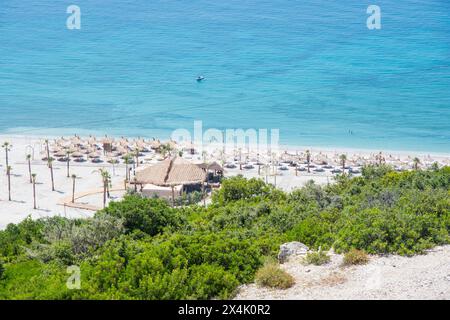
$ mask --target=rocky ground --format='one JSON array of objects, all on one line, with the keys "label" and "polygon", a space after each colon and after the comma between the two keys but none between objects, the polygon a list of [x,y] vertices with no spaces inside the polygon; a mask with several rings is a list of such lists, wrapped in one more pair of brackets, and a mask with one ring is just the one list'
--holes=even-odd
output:
[{"label": "rocky ground", "polygon": [[296,284],[291,288],[284,290],[261,288],[254,284],[246,285],[241,287],[236,299],[450,299],[450,246],[441,246],[428,251],[426,255],[418,255],[413,257],[389,256],[372,256],[370,261],[367,265],[346,267],[342,266],[343,255],[332,254],[330,263],[322,266],[302,265],[303,256],[293,256],[285,263],[280,266],[295,278]]}]

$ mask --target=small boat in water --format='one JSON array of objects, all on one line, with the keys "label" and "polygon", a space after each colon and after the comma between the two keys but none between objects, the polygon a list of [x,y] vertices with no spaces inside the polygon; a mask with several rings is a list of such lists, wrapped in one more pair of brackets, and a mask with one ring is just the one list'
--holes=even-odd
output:
[{"label": "small boat in water", "polygon": [[203,76],[198,76],[196,80],[198,82],[200,82],[204,80],[206,78]]}]

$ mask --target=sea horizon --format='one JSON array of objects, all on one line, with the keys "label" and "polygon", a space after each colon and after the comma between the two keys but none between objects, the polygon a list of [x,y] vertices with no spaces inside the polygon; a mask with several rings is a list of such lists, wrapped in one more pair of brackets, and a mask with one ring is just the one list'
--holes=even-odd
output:
[{"label": "sea horizon", "polygon": [[[143,0],[125,1],[111,0],[106,7],[102,1],[76,1],[82,12],[80,31],[66,28],[66,4],[57,4],[49,0],[31,0],[25,3],[13,0],[5,0],[0,11],[0,105],[0,135],[44,136],[103,135],[168,139],[173,131],[180,128],[192,129],[194,121],[202,120],[205,128],[230,129],[279,129],[281,146],[310,146],[321,148],[384,150],[450,154],[450,45],[447,38],[450,31],[450,10],[446,1],[434,0],[425,2],[416,0],[400,3],[385,0],[377,1],[382,13],[381,30],[369,30],[366,25],[368,4],[353,0],[325,4],[321,1],[230,1],[226,5],[204,0],[188,3],[158,0],[149,3]],[[199,75],[206,77],[202,82],[195,81]]]}]

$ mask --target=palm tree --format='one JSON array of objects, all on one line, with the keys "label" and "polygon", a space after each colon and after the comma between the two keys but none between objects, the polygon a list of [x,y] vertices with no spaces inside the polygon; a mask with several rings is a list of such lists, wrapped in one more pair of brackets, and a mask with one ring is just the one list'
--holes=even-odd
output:
[{"label": "palm tree", "polygon": [[113,176],[117,175],[115,173],[115,165],[119,163],[117,159],[112,158],[110,161],[111,165],[112,163],[112,168]]},{"label": "palm tree", "polygon": [[345,154],[341,154],[339,157],[339,158],[341,162],[343,171],[345,170],[346,160],[347,162],[347,156]]},{"label": "palm tree", "polygon": [[107,207],[106,206],[107,193],[108,193],[110,181],[111,178],[108,171],[104,169],[99,169],[98,171],[100,174],[102,179],[103,187],[103,208]]},{"label": "palm tree", "polygon": [[50,168],[51,180],[52,187],[52,191],[55,191],[54,182],[53,165],[54,158],[50,157],[49,157],[47,161],[48,163],[48,167]]},{"label": "palm tree", "polygon": [[70,154],[73,153],[69,150],[66,151],[66,155],[67,161],[66,159],[67,165],[67,178],[71,177],[70,176]]},{"label": "palm tree", "polygon": [[32,175],[33,194],[34,204],[34,209],[36,209],[37,208],[36,203],[36,189],[35,191],[36,179],[37,176],[34,172]]},{"label": "palm tree", "polygon": [[[45,139],[46,149],[47,155],[47,159],[51,158],[50,157],[50,154],[49,143],[48,139]],[[49,162],[48,165],[49,166],[50,166]]]},{"label": "palm tree", "polygon": [[306,150],[306,154],[307,168],[307,172],[310,173],[310,166],[311,158],[311,154],[309,150]]},{"label": "palm tree", "polygon": [[26,159],[28,163],[28,167],[29,175],[30,183],[32,183],[32,179],[31,166],[31,154],[27,154],[26,157]]},{"label": "palm tree", "polygon": [[207,152],[206,151],[202,151],[202,159],[204,163],[208,162],[206,160],[207,156]]},{"label": "palm tree", "polygon": [[73,181],[72,196],[72,203],[74,203],[75,197],[75,185],[77,176],[74,174],[73,173],[71,177]]},{"label": "palm tree", "polygon": [[160,152],[163,156],[163,158],[166,158],[168,154],[170,156],[173,149],[169,143],[165,143],[167,144],[162,144],[159,149]]},{"label": "palm tree", "polygon": [[279,163],[274,162],[274,185],[276,188],[277,184],[277,170],[278,166],[276,165]]},{"label": "palm tree", "polygon": [[413,164],[414,170],[418,170],[419,166],[420,162],[421,163],[419,158],[417,157],[416,156],[413,160]]},{"label": "palm tree", "polygon": [[128,154],[127,154],[123,157],[124,161],[124,162],[126,166],[126,172],[125,181],[128,181],[129,173],[128,166],[130,162],[131,156]]},{"label": "palm tree", "polygon": [[376,160],[378,160],[378,164],[380,167],[382,163],[384,159],[384,158],[381,151],[380,151],[378,155],[376,156]]},{"label": "palm tree", "polygon": [[12,146],[9,142],[4,142],[2,145],[2,146],[5,150],[6,166],[7,168],[9,165],[9,151],[11,150]]},{"label": "palm tree", "polygon": [[11,166],[7,166],[7,170],[8,182],[8,198],[10,202],[11,200],[11,179],[10,181],[11,171],[12,170]]},{"label": "palm tree", "polygon": [[136,161],[136,167],[140,166],[139,165],[139,158],[140,152],[139,148],[136,148],[134,155],[135,155]]}]

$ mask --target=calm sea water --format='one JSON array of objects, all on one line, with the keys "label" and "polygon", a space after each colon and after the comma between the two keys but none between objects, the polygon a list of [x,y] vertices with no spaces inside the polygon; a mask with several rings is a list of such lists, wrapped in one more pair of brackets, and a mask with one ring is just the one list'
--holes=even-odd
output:
[{"label": "calm sea water", "polygon": [[[0,4],[0,133],[19,134],[58,134],[89,133],[137,136],[167,136],[176,128],[193,129],[193,120],[202,120],[204,128],[279,128],[282,144],[450,152],[450,0],[379,0],[373,1],[347,0],[333,1],[311,0],[194,0],[190,1],[156,0],[75,0],[71,1],[39,0],[2,0]],[[366,10],[369,4],[378,4],[382,11],[382,30],[367,30]],[[66,9],[71,3],[81,7],[81,30],[68,30]],[[200,73],[207,78],[201,84],[195,80]]]}]

